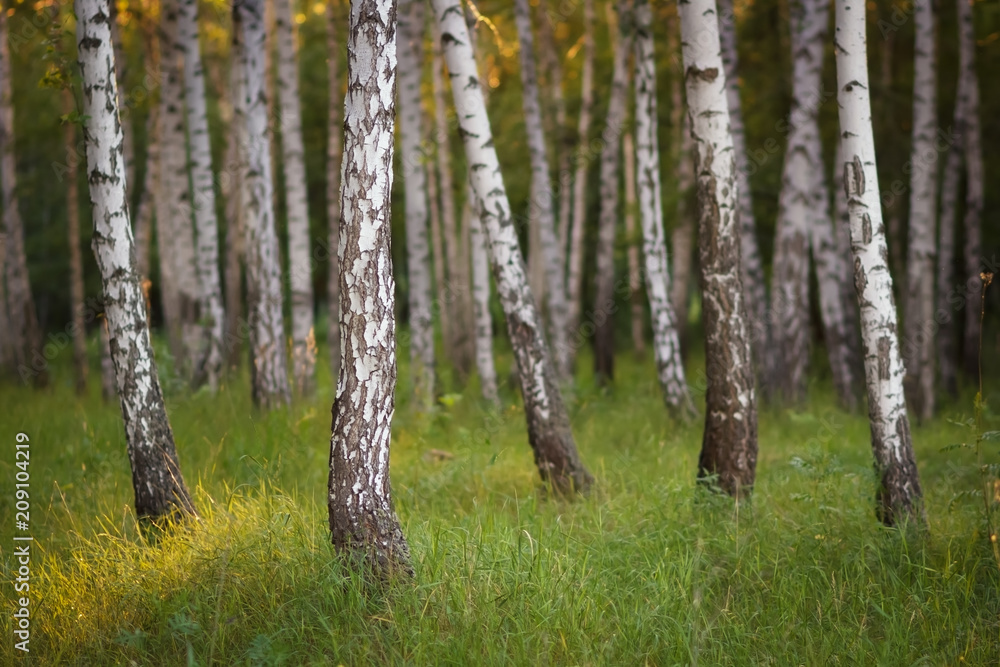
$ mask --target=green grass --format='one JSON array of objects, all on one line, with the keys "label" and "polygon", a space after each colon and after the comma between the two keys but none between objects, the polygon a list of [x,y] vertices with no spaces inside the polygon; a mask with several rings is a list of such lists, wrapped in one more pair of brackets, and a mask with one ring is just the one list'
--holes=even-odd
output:
[{"label": "green grass", "polygon": [[[979,500],[951,501],[956,492],[976,488],[978,478],[970,450],[939,451],[969,433],[947,420],[971,417],[971,395],[943,407],[941,419],[913,429],[930,524],[929,534],[879,528],[873,513],[874,483],[866,417],[837,411],[828,381],[814,381],[809,404],[795,411],[761,411],[758,480],[752,504],[741,508],[697,490],[694,479],[702,423],[674,423],[662,407],[651,365],[621,354],[616,389],[601,393],[586,374],[569,400],[577,445],[598,482],[592,494],[573,503],[544,498],[532,462],[521,411],[507,386],[505,412],[490,417],[476,399],[476,387],[449,395],[433,416],[414,415],[404,397],[409,384],[403,367],[393,436],[392,477],[395,501],[414,558],[415,580],[375,593],[338,561],[329,543],[325,502],[329,431],[330,379],[322,363],[317,398],[266,415],[252,412],[245,375],[214,397],[167,381],[169,410],[185,474],[203,519],[152,543],[144,541],[131,512],[132,493],[118,406],[101,402],[95,378],[90,397],[75,398],[67,368],[56,368],[54,388],[42,393],[8,385],[0,389],[0,437],[8,442],[0,466],[4,581],[10,581],[14,433],[25,430],[31,437],[32,532],[36,538],[31,585],[33,619],[30,663],[37,664],[584,664],[818,665],[995,663],[1000,652],[998,576],[984,534]],[[12,660],[11,619],[4,611],[0,657]],[[451,452],[455,458],[438,462],[424,456],[431,448]],[[510,353],[501,355],[502,378],[509,377]]]}]

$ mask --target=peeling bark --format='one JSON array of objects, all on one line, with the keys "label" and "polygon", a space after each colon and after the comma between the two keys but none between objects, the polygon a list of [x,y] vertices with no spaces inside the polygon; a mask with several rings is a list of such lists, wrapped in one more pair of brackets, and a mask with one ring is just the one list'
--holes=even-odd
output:
[{"label": "peeling bark", "polygon": [[146,322],[142,293],[135,267],[135,257],[126,196],[126,178],[122,155],[122,127],[119,120],[113,51],[109,28],[107,0],[76,0],[78,58],[82,76],[83,110],[88,180],[94,220],[93,249],[102,275],[105,304],[115,370],[132,473],[136,512],[140,518],[156,519],[181,515],[194,515],[195,511],[180,471],[172,434],[165,410]]},{"label": "peeling bark", "polygon": [[529,439],[541,477],[559,493],[566,494],[587,489],[594,481],[580,461],[542,331],[537,309],[527,284],[526,271],[501,173],[468,32],[458,0],[432,0],[435,19],[440,25],[440,40],[449,71],[461,135],[468,160],[476,208],[482,222],[490,252],[491,264],[517,365],[527,422]]},{"label": "peeling bark", "polygon": [[390,244],[391,198],[396,75],[396,34],[397,16],[395,0],[357,0],[352,3],[348,52],[348,89],[345,107],[345,138],[342,182],[340,251],[342,259],[341,289],[342,369],[333,408],[328,507],[333,544],[341,551],[362,557],[378,574],[411,573],[409,548],[392,505],[389,475],[389,452],[396,380],[394,290]]},{"label": "peeling bark", "polygon": [[865,34],[865,7],[846,0],[836,0],[835,38],[839,112],[844,162],[834,167],[843,171],[851,225],[851,238],[854,257],[854,280],[860,307],[872,446],[879,480],[876,501],[876,514],[885,525],[895,525],[908,517],[923,524],[922,494],[914,457],[903,389],[904,371],[897,336],[897,321],[879,193],[871,116]]},{"label": "peeling bark", "polygon": [[679,6],[684,72],[692,137],[695,144],[699,231],[699,255],[702,277],[706,365],[706,421],[699,463],[699,479],[715,477],[715,483],[738,500],[750,495],[754,483],[757,454],[757,415],[749,329],[741,279],[740,244],[737,184],[715,0],[692,0]]}]

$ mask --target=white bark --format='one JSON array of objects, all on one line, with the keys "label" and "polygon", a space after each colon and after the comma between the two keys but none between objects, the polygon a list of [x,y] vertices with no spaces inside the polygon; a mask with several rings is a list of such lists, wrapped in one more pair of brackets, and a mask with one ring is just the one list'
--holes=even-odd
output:
[{"label": "white bark", "polygon": [[579,327],[582,299],[587,180],[588,167],[592,161],[589,138],[594,98],[593,86],[595,51],[593,31],[594,19],[594,0],[584,0],[583,61],[581,71],[581,106],[578,121],[578,148],[574,161],[576,166],[573,181],[571,228],[567,280],[567,291],[568,313],[567,319],[568,335],[574,343],[572,347],[573,353],[578,349]]},{"label": "white bark", "polygon": [[242,338],[240,327],[245,320],[243,298],[243,272],[245,224],[244,205],[246,198],[246,127],[241,70],[235,48],[231,58],[229,92],[230,99],[228,125],[224,188],[222,194],[226,197],[225,282],[225,314],[226,360],[229,366],[235,368],[239,366],[242,352]]},{"label": "white bark", "polygon": [[935,404],[934,324],[934,274],[938,165],[938,152],[935,146],[937,127],[937,89],[936,22],[933,0],[914,0],[915,17],[914,78],[909,223],[906,292],[904,312],[904,343],[902,351],[906,373],[907,393],[918,419],[927,420],[933,416]]},{"label": "white bark", "polygon": [[585,490],[593,479],[580,462],[541,327],[537,309],[527,284],[526,273],[494,144],[468,32],[458,0],[432,0],[435,19],[440,25],[440,39],[452,82],[452,88],[459,125],[468,161],[476,208],[485,231],[498,292],[507,320],[508,332],[517,363],[530,441],[541,476],[561,493]]},{"label": "white bark", "polygon": [[[540,106],[534,51],[534,44],[528,0],[515,0],[515,17],[520,45],[520,56],[523,106],[531,159],[532,177],[530,215],[536,219],[545,279],[545,300],[548,306],[549,336],[553,353],[553,363],[558,379],[564,380],[570,377],[570,353],[567,338],[567,310],[563,269],[564,259],[558,240],[550,172]],[[531,248],[532,256],[536,254],[536,248]]]},{"label": "white bark", "polygon": [[94,220],[93,248],[103,280],[106,311],[129,456],[132,468],[137,516],[155,518],[175,513],[195,513],[179,468],[173,438],[164,406],[145,317],[145,307],[137,273],[126,195],[126,178],[122,155],[123,135],[118,115],[117,90],[106,0],[76,0],[78,58],[82,75],[83,110],[88,180]]},{"label": "white bark", "polygon": [[[501,406],[498,390],[493,348],[493,326],[490,308],[490,298],[489,255],[485,236],[479,216],[473,215],[470,219],[470,237],[472,265],[472,280],[474,315],[476,365],[480,380],[482,397],[498,408]],[[474,196],[470,186],[470,195]]]},{"label": "white bark", "polygon": [[658,134],[655,56],[652,28],[652,11],[648,0],[637,0],[635,11],[636,27],[635,52],[635,110],[637,143],[636,158],[638,170],[638,196],[645,263],[646,290],[649,301],[654,338],[653,345],[658,377],[666,404],[672,411],[689,414],[695,411],[687,388],[679,341],[669,296],[670,276],[664,229]]},{"label": "white bark", "polygon": [[865,34],[865,6],[849,0],[836,0],[835,45],[840,125],[844,162],[834,167],[843,170],[851,225],[851,238],[854,257],[854,277],[860,308],[872,444],[877,473],[880,479],[877,495],[877,512],[882,522],[892,526],[908,516],[919,519],[922,515],[920,485],[915,463],[903,390],[904,373],[897,335],[897,321],[879,193],[871,116]]},{"label": "white bark", "polygon": [[630,301],[630,325],[633,348],[639,358],[645,353],[644,321],[644,308],[641,297],[641,275],[639,263],[639,245],[640,241],[636,228],[636,154],[635,145],[631,131],[624,133],[622,141],[624,184],[624,223],[627,246],[628,278]]},{"label": "white bark", "polygon": [[275,0],[277,56],[277,85],[280,108],[281,139],[288,235],[288,259],[290,279],[292,331],[292,377],[295,389],[300,395],[309,395],[314,391],[316,350],[313,309],[312,261],[306,181],[299,95],[298,72],[291,0]]},{"label": "white bark", "polygon": [[706,395],[706,422],[699,464],[699,477],[717,475],[719,487],[739,499],[749,493],[754,483],[757,451],[757,415],[749,330],[741,280],[740,235],[736,174],[716,9],[714,0],[692,0],[680,6],[682,49],[689,114],[695,147],[699,218],[699,255],[702,274],[707,386]]},{"label": "white bark", "polygon": [[345,107],[345,139],[342,178],[342,218],[340,248],[343,269],[341,280],[342,371],[333,408],[328,506],[333,543],[338,549],[359,554],[369,559],[369,566],[382,573],[410,572],[409,550],[392,506],[389,475],[389,451],[396,379],[394,293],[390,240],[392,171],[396,75],[396,0],[357,0],[352,3],[348,58],[348,89]]},{"label": "white bark", "polygon": [[282,313],[282,287],[273,203],[273,192],[268,124],[268,109],[264,78],[265,39],[263,19],[263,0],[238,0],[234,5],[234,29],[240,43],[237,47],[239,65],[244,73],[243,94],[247,128],[247,180],[245,210],[245,239],[251,360],[252,395],[255,405],[269,408],[289,401],[290,395],[287,372]]},{"label": "white bark", "polygon": [[340,269],[339,252],[340,220],[340,182],[343,127],[341,111],[343,107],[343,94],[339,73],[341,47],[337,37],[339,27],[336,22],[335,9],[340,3],[332,1],[327,6],[328,21],[327,26],[327,51],[329,86],[329,94],[327,160],[327,186],[326,190],[328,234],[328,274],[327,291],[328,313],[327,343],[329,350],[331,375],[333,386],[337,386],[340,370],[341,351],[340,346]]},{"label": "white bark", "polygon": [[223,336],[224,316],[219,268],[218,231],[210,139],[208,124],[204,74],[199,44],[197,0],[181,0],[178,20],[179,46],[184,52],[184,75],[194,222],[197,235],[196,260],[199,289],[199,320],[203,327],[204,338],[198,358],[194,360],[196,383],[204,379],[213,393],[217,390],[224,360],[223,353]]},{"label": "white bark", "polygon": [[426,410],[434,405],[435,361],[430,254],[428,239],[427,181],[425,175],[424,156],[421,144],[424,134],[420,92],[423,64],[424,0],[399,0],[397,36],[398,44],[398,111],[400,119],[401,161],[405,190],[405,204],[411,371],[417,405]]}]

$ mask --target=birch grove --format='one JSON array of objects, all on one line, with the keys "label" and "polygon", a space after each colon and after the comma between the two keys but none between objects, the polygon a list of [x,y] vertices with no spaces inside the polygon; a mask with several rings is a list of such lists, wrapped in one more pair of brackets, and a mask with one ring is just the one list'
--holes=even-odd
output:
[{"label": "birch grove", "polygon": [[139,517],[152,519],[196,513],[180,471],[173,436],[164,406],[146,320],[143,296],[134,264],[134,250],[126,194],[126,177],[122,153],[123,134],[119,117],[113,51],[109,26],[107,0],[76,0],[78,59],[82,77],[82,92],[88,181],[94,221],[93,248],[102,277],[112,352],[132,474],[136,513]]},{"label": "birch grove", "polygon": [[834,166],[844,171],[844,186],[848,201],[854,262],[854,279],[860,310],[872,444],[878,481],[876,513],[885,525],[894,525],[907,519],[922,520],[921,489],[915,462],[903,389],[904,372],[897,335],[897,321],[879,193],[870,106],[864,6],[845,0],[836,0],[835,39],[840,131],[843,144],[843,163]]}]

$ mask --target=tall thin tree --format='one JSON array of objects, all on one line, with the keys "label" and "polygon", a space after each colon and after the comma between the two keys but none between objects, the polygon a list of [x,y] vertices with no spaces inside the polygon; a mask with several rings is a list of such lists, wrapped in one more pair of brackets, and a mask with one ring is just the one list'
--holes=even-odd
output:
[{"label": "tall thin tree", "polygon": [[343,94],[339,73],[341,50],[341,44],[337,37],[339,27],[337,12],[340,6],[338,0],[331,0],[327,5],[327,53],[329,88],[329,105],[327,121],[326,190],[328,234],[328,262],[327,295],[328,306],[327,343],[329,349],[332,384],[336,388],[339,376],[341,355],[340,346],[340,267],[339,256],[340,220],[340,185],[343,126],[342,122]]}]

